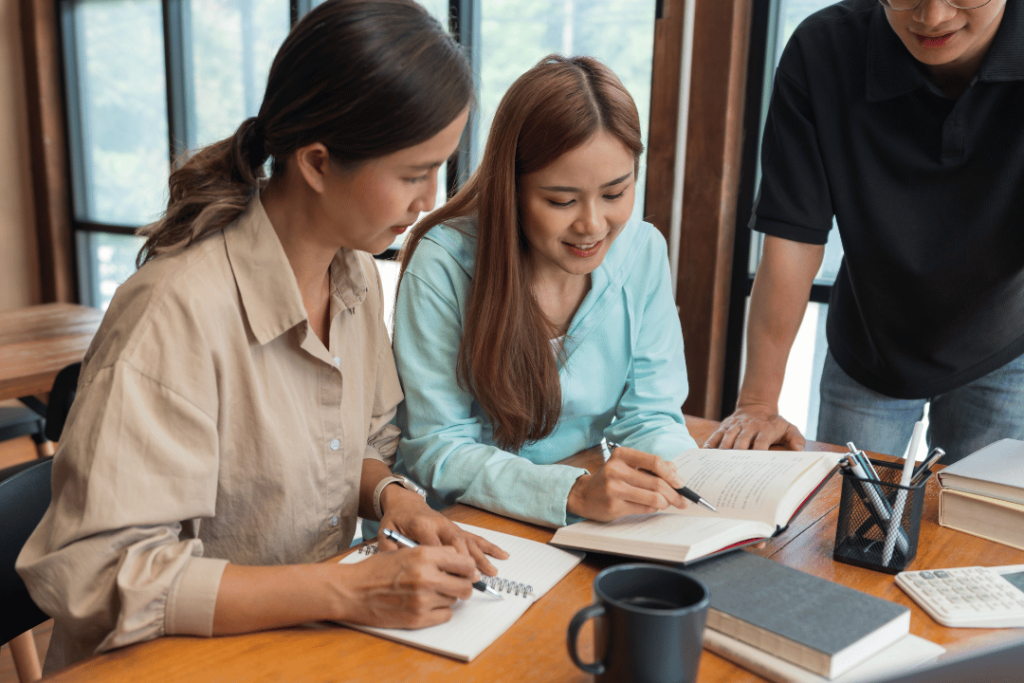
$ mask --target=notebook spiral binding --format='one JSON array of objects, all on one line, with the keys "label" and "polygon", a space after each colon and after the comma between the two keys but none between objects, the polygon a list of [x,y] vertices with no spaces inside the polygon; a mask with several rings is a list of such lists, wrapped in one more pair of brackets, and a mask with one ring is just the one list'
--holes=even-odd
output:
[{"label": "notebook spiral binding", "polygon": [[[492,588],[500,592],[504,592],[507,594],[526,598],[533,594],[533,587],[527,584],[506,579],[499,577],[493,577],[482,575],[481,580]],[[357,553],[368,556],[376,554],[380,548],[375,544],[369,544],[358,549]]]},{"label": "notebook spiral binding", "polygon": [[510,580],[499,577],[492,577],[484,575],[481,578],[482,581],[497,591],[526,598],[533,594],[533,590],[532,586],[523,583]]}]

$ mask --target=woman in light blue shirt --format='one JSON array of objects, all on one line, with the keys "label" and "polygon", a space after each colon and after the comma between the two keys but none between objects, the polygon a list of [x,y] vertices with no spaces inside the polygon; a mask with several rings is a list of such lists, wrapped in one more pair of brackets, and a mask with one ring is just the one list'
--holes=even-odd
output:
[{"label": "woman in light blue shirt", "polygon": [[[596,59],[549,56],[513,83],[498,108],[480,168],[455,197],[419,224],[406,244],[395,315],[394,352],[407,401],[399,407],[400,457],[409,473],[445,504],[460,502],[547,526],[560,526],[582,517],[603,520],[687,504],[673,489],[683,484],[666,460],[696,445],[686,429],[680,407],[688,392],[680,324],[671,293],[666,243],[654,226],[631,219],[639,158],[643,148],[635,103],[613,73]],[[555,463],[603,440],[623,445],[597,473]]]}]

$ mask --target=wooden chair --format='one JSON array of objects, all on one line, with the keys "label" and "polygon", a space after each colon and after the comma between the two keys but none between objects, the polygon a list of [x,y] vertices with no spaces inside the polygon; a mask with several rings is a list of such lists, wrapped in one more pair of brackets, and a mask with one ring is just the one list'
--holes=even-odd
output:
[{"label": "wooden chair", "polygon": [[17,406],[0,406],[0,441],[10,440],[24,436],[30,436],[35,444],[40,457],[53,453],[46,453],[47,440],[44,434],[45,428],[45,419],[35,411],[27,407]]},{"label": "wooden chair", "polygon": [[26,541],[41,519],[50,503],[52,458],[8,469],[20,470],[0,482],[0,595],[0,603],[5,607],[0,614],[0,643],[10,643],[20,681],[37,680],[41,675],[39,660],[32,636],[31,629],[49,618],[32,600],[22,580],[15,570],[15,561]]},{"label": "wooden chair", "polygon": [[[49,504],[51,495],[50,477],[52,456],[40,461],[24,463],[0,471],[0,518],[2,525],[0,532],[0,602],[5,608],[0,620],[0,643],[10,642],[11,652],[21,683],[38,680],[41,676],[41,665],[31,629],[50,618],[37,608],[14,569],[14,563],[24,543],[37,525]],[[56,376],[46,409],[45,425],[35,439],[38,447],[41,442],[50,445],[59,440],[76,392],[81,363],[74,363],[61,370]]]}]

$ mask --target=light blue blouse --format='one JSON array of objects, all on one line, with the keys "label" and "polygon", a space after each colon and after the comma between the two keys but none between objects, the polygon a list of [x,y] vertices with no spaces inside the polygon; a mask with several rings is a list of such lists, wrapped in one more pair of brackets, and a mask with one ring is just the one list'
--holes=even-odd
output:
[{"label": "light blue blouse", "polygon": [[680,409],[688,390],[680,322],[671,293],[666,242],[652,225],[632,220],[617,236],[602,264],[592,274],[591,288],[574,317],[564,340],[567,359],[559,369],[562,398],[561,417],[554,431],[541,441],[525,445],[517,454],[497,448],[492,441],[492,424],[472,396],[457,386],[456,363],[475,258],[475,221],[458,223],[465,233],[445,224],[434,228],[422,239],[403,278],[396,305],[393,342],[396,361],[406,398],[395,418],[402,432],[399,448],[400,467],[447,505],[460,502],[519,519],[556,527],[577,519],[566,511],[569,490],[585,470],[553,463],[599,443],[602,438],[669,459],[697,445],[688,432]]}]

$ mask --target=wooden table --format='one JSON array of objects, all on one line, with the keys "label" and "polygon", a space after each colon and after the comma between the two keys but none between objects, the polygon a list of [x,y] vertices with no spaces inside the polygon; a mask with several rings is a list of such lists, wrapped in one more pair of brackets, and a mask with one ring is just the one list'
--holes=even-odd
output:
[{"label": "wooden table", "polygon": [[[508,632],[471,663],[465,664],[333,625],[316,625],[241,636],[208,639],[168,637],[96,656],[48,677],[48,681],[226,681],[362,681],[382,683],[393,681],[429,681],[438,683],[508,681],[523,683],[538,681],[577,682],[593,680],[573,665],[566,650],[566,631],[573,614],[592,600],[592,580],[602,568],[624,560],[592,554],[528,611]],[[911,631],[955,651],[975,648],[1006,638],[1007,630],[949,629],[932,620],[895,585],[891,576],[839,563],[831,559],[841,478],[835,476],[786,531],[756,553],[912,608]],[[937,526],[937,486],[929,482],[917,558],[911,568],[1015,564],[1024,563],[1024,552]],[[546,542],[552,531],[460,505],[445,511],[452,519]],[[748,683],[764,680],[706,651],[701,660],[699,683]],[[711,433],[717,423],[689,418],[686,422],[699,444]],[[600,462],[600,456],[590,451],[570,460],[592,466]],[[592,659],[590,630],[581,635],[582,656]],[[807,450],[842,450],[835,447],[810,442]],[[1024,629],[1011,631],[1013,637],[1024,639]]]},{"label": "wooden table", "polygon": [[58,372],[66,366],[82,360],[102,320],[103,312],[97,309],[73,304],[53,303],[0,312],[0,400],[27,397],[48,393]]}]

